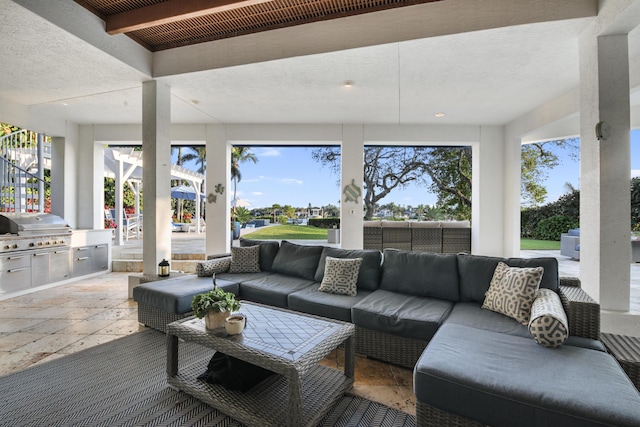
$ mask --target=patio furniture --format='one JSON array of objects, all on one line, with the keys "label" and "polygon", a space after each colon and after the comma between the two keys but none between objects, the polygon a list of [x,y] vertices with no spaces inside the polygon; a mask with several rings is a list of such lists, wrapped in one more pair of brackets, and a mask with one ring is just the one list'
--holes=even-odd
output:
[{"label": "patio furniture", "polygon": [[[315,426],[353,384],[354,370],[354,326],[350,324],[256,304],[243,302],[241,309],[249,320],[242,334],[229,336],[223,329],[207,331],[203,319],[191,318],[168,324],[167,347],[167,371],[169,384],[197,398],[248,425],[264,425]],[[196,378],[207,369],[204,364],[178,365],[178,340],[191,341],[277,373],[244,393],[227,390],[221,384],[210,384]],[[317,363],[343,342],[345,346],[344,372]]]},{"label": "patio furniture", "polygon": [[640,338],[636,337],[621,335],[606,333],[601,333],[601,339],[608,351],[614,356],[635,386],[640,391]]},{"label": "patio furniture", "polygon": [[561,233],[561,255],[569,257],[576,260],[580,260],[580,229],[578,228],[576,229],[571,229],[566,233]]}]

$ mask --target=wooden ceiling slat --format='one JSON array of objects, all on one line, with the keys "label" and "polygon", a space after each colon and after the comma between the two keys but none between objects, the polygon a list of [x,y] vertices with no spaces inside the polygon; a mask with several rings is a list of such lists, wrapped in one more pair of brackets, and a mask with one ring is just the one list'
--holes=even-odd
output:
[{"label": "wooden ceiling slat", "polygon": [[[300,25],[308,23],[394,8],[445,0],[249,0],[240,7],[226,7],[213,13],[195,15],[187,19],[172,19],[162,24],[127,32],[130,37],[154,51],[231,37],[295,25]],[[110,16],[138,10],[160,10],[180,4],[189,4],[201,7],[213,4],[212,0],[74,0],[108,21]],[[242,0],[214,0],[228,4]],[[147,21],[154,20],[148,16]]]}]

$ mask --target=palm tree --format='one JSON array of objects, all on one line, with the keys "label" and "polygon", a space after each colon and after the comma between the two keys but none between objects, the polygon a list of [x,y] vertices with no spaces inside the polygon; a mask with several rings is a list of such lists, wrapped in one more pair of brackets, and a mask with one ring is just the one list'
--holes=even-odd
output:
[{"label": "palm tree", "polygon": [[251,148],[249,147],[237,146],[239,147],[232,147],[231,156],[231,175],[234,185],[234,195],[233,199],[237,201],[237,183],[241,181],[241,174],[239,166],[242,163],[249,161],[251,161],[255,164],[258,160],[255,154],[251,152]]},{"label": "palm tree", "polygon": [[[183,156],[183,161],[195,161],[198,166],[197,172],[202,174],[206,174],[206,147],[202,146],[193,146],[188,148],[193,152],[188,153]],[[204,217],[204,203],[201,203],[201,209],[200,216]],[[201,184],[200,192],[203,193],[204,191],[204,181]]]}]

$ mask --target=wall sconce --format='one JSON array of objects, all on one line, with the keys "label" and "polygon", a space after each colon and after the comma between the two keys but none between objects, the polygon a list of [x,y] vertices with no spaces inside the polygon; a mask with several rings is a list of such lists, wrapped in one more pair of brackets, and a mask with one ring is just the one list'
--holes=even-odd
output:
[{"label": "wall sconce", "polygon": [[611,132],[611,128],[609,124],[608,123],[604,121],[600,121],[600,122],[596,124],[595,130],[596,138],[601,141],[603,140],[607,140],[609,137]]}]

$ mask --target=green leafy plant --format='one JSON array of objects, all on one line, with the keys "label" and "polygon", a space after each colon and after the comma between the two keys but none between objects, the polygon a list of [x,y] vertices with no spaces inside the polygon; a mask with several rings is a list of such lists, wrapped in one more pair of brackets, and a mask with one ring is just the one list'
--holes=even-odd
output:
[{"label": "green leafy plant", "polygon": [[534,235],[535,239],[544,240],[559,241],[562,233],[566,233],[570,229],[576,228],[580,225],[574,218],[562,215],[554,215],[539,222],[535,230]]},{"label": "green leafy plant", "polygon": [[210,311],[216,312],[237,311],[240,307],[240,303],[236,298],[234,294],[230,292],[226,292],[220,288],[216,288],[211,291],[194,296],[192,303],[192,308],[196,317],[203,318],[209,310]]}]

